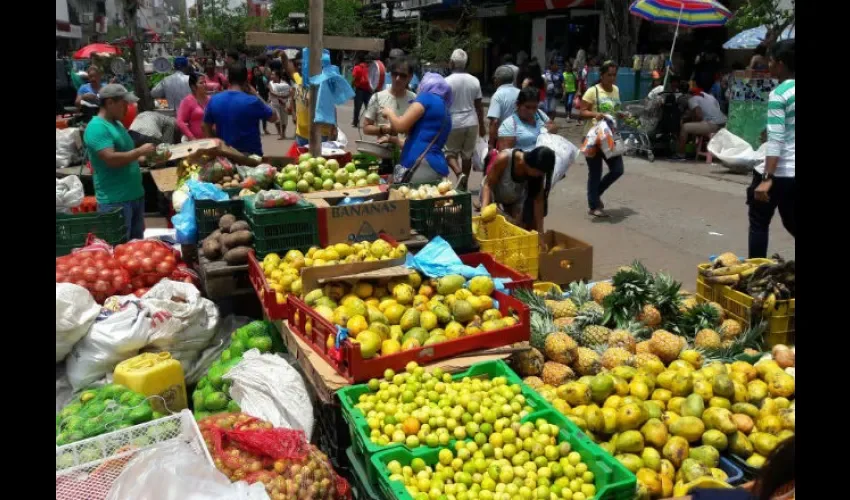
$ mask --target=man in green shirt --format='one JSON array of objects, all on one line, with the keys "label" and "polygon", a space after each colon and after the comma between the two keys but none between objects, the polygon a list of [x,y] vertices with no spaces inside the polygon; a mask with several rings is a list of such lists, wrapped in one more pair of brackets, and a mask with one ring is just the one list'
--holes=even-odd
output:
[{"label": "man in green shirt", "polygon": [[138,98],[119,84],[109,84],[103,86],[98,93],[100,109],[98,115],[91,120],[84,133],[84,141],[94,174],[94,186],[99,211],[104,212],[122,208],[129,239],[142,239],[144,231],[144,192],[139,160],[155,152],[155,145],[148,143],[134,149],[134,141],[121,122],[127,111],[129,103],[137,102]]},{"label": "man in green shirt", "polygon": [[576,93],[576,85],[577,81],[575,73],[572,71],[572,67],[568,62],[566,70],[563,72],[564,92],[564,102],[566,109],[566,118],[568,122],[570,119],[573,105],[573,101]]}]

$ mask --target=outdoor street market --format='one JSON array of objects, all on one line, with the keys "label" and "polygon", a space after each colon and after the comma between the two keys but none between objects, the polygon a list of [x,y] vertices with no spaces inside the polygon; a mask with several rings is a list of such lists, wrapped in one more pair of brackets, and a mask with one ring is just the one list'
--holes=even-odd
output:
[{"label": "outdoor street market", "polygon": [[[794,13],[769,26],[724,28],[740,11],[714,0],[636,0],[626,4],[629,18],[668,30],[670,47],[612,60],[584,40],[540,57],[521,48],[492,67],[468,47],[451,49],[440,61],[424,60],[395,37],[333,36],[324,31],[325,1],[309,0],[309,20],[290,14],[295,32],[249,31],[231,46],[184,42],[133,26],[125,39],[72,46],[67,59],[57,55],[56,294],[56,500],[124,500],[166,498],[273,500],[794,499],[795,385],[795,68]],[[696,32],[724,29],[717,50],[750,64],[720,69],[718,55],[693,41]],[[629,220],[629,206],[661,214],[647,226]],[[700,235],[673,247],[676,230]],[[574,8],[547,1],[541,10]],[[673,197],[669,185],[693,196]],[[703,227],[677,228],[699,218]],[[136,5],[123,13],[135,23]]]}]

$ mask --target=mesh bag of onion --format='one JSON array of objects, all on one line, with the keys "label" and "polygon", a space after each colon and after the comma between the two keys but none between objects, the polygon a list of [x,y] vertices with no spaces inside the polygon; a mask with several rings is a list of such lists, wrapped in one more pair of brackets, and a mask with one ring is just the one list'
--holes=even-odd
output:
[{"label": "mesh bag of onion", "polygon": [[304,431],[280,428],[274,428],[272,424],[242,413],[227,413],[210,416],[198,422],[203,438],[217,468],[234,482],[243,480],[249,483],[263,482],[271,500],[297,499],[302,500],[347,500],[351,498],[351,490],[346,480],[336,474],[327,456],[307,441]]}]

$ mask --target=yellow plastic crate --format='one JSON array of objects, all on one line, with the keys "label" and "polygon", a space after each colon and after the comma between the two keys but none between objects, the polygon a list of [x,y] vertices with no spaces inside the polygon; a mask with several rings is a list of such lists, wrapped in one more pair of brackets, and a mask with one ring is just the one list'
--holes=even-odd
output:
[{"label": "yellow plastic crate", "polygon": [[[795,335],[795,299],[788,300],[778,300],[775,308],[767,318],[768,328],[765,334],[765,347],[769,348],[779,344],[793,344]],[[725,285],[723,291],[725,299],[724,309],[732,316],[743,324],[749,327],[751,320],[752,306],[755,298]]]},{"label": "yellow plastic crate", "polygon": [[539,262],[539,239],[537,231],[527,231],[510,223],[502,215],[497,215],[495,219],[487,223],[481,223],[481,217],[473,217],[473,226],[475,230],[475,237],[480,247],[480,251],[491,254],[497,261],[511,268],[529,275],[534,279],[538,278]]},{"label": "yellow plastic crate", "polygon": [[724,285],[720,284],[710,284],[705,282],[705,276],[700,272],[711,267],[710,263],[699,264],[697,269],[696,290],[696,296],[706,302],[715,302],[721,305],[725,309],[723,290]]}]

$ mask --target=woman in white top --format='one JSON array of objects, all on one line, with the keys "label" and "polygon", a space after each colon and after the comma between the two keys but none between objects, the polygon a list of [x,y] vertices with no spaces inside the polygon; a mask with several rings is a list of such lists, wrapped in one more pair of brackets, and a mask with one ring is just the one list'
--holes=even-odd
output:
[{"label": "woman in white top", "polygon": [[290,107],[291,85],[288,74],[284,73],[285,77],[283,79],[279,70],[272,71],[272,78],[269,84],[269,95],[270,103],[274,111],[278,114],[279,118],[275,124],[278,130],[279,135],[278,140],[284,140],[286,135],[287,118],[291,111]]}]

